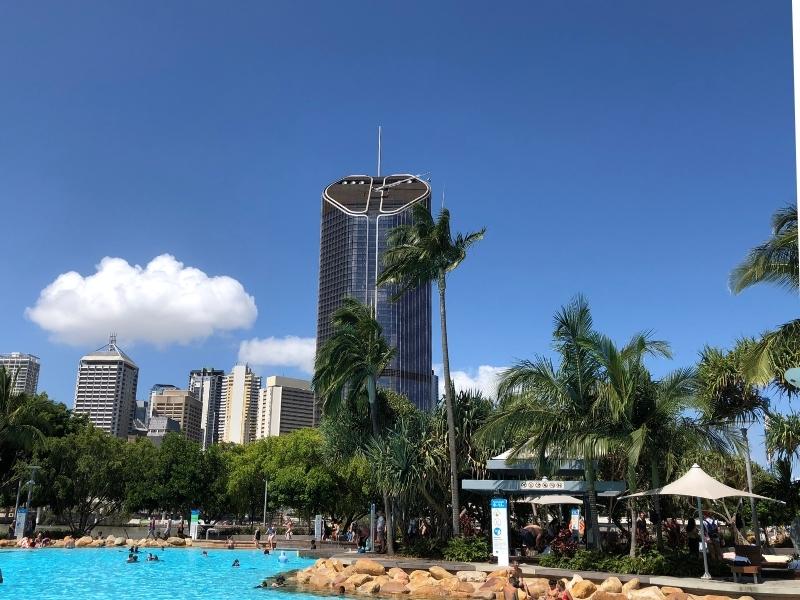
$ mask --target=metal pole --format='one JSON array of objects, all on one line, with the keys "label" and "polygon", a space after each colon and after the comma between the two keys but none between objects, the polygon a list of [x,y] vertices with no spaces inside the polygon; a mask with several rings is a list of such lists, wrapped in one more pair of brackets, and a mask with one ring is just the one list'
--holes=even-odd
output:
[{"label": "metal pole", "polygon": [[267,502],[268,484],[268,478],[265,478],[264,494],[263,513],[263,526],[266,531]]},{"label": "metal pole", "polygon": [[[745,463],[748,487],[748,492],[752,494],[753,490],[751,465],[750,450],[747,432],[747,428],[742,427],[741,430],[745,443],[746,452],[747,454]],[[756,538],[756,545],[761,552],[761,535],[754,497],[750,497],[751,515]]]},{"label": "metal pole", "polygon": [[21,477],[18,482],[18,490],[17,490],[15,506],[14,513],[14,518],[16,521],[16,516],[18,509],[19,505],[19,501],[21,490],[21,482],[22,484]]},{"label": "metal pole", "polygon": [[372,503],[370,507],[370,533],[369,546],[368,551],[373,552],[374,550],[375,531],[376,523],[376,512],[375,503]]},{"label": "metal pole", "polygon": [[382,127],[378,125],[378,146],[377,169],[377,176],[380,176],[381,172],[381,147]]},{"label": "metal pole", "polygon": [[696,497],[696,500],[701,538],[703,558],[704,568],[704,573],[701,579],[711,579],[711,577],[708,569],[707,548],[707,544],[705,537],[704,523],[703,519],[701,501],[700,497]]}]

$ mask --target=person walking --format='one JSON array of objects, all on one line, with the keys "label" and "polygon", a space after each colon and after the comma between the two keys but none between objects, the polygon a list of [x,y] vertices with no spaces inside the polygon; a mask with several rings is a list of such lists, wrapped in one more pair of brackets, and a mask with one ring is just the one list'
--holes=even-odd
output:
[{"label": "person walking", "polygon": [[285,524],[285,539],[287,540],[291,540],[293,536],[293,523],[291,519],[287,517]]},{"label": "person walking", "polygon": [[276,548],[275,547],[276,528],[274,524],[271,524],[267,530],[267,543],[271,552]]},{"label": "person walking", "polygon": [[256,549],[260,549],[261,532],[260,527],[256,526],[253,536],[253,541],[255,545]]},{"label": "person walking", "polygon": [[156,532],[156,520],[154,516],[151,516],[149,523],[148,533],[147,538],[148,539],[152,536],[153,539],[157,539]]},{"label": "person walking", "polygon": [[379,553],[384,553],[386,550],[386,520],[383,511],[379,511],[376,523],[376,538],[375,551]]}]

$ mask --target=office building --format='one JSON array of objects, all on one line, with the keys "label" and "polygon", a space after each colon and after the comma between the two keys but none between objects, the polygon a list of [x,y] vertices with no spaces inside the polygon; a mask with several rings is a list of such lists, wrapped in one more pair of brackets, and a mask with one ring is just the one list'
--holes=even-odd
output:
[{"label": "office building", "polygon": [[404,394],[419,408],[430,409],[432,396],[431,299],[431,285],[426,284],[408,292],[396,302],[392,302],[395,286],[376,287],[376,276],[380,272],[388,233],[395,226],[412,223],[412,206],[418,203],[430,206],[431,189],[428,183],[413,175],[394,175],[386,177],[348,176],[329,185],[322,194],[317,339],[317,349],[321,348],[332,332],[330,318],[346,296],[376,307],[376,316],[390,345],[395,348],[397,353],[378,384]]},{"label": "office building", "polygon": [[3,366],[14,380],[12,391],[13,394],[19,394],[23,393],[31,395],[37,393],[40,364],[39,358],[33,355],[17,352],[0,354],[0,366]]},{"label": "office building", "polygon": [[137,400],[135,404],[134,421],[138,424],[144,426],[145,430],[149,420],[150,414],[149,408],[150,404],[149,398],[148,400]]},{"label": "office building", "polygon": [[233,367],[232,371],[224,376],[222,388],[221,411],[223,418],[221,422],[222,441],[241,444],[250,442],[255,439],[259,391],[261,384],[261,377],[255,375],[247,365],[240,364]]},{"label": "office building", "polygon": [[224,371],[211,368],[203,368],[190,371],[188,389],[193,392],[202,405],[201,426],[201,444],[204,449],[210,445],[219,442],[221,438],[221,429],[219,425],[222,419],[221,407]]},{"label": "office building", "polygon": [[256,439],[288,433],[301,428],[311,427],[315,426],[315,398],[309,381],[275,376],[267,377],[266,386],[260,390],[258,407]]},{"label": "office building", "polygon": [[168,433],[180,431],[180,425],[174,420],[168,417],[162,416],[154,416],[150,418],[147,433],[147,438],[151,440],[156,446],[160,446],[164,438]]},{"label": "office building", "polygon": [[192,390],[164,389],[160,393],[151,395],[151,420],[156,417],[167,417],[178,423],[181,432],[189,439],[201,443],[201,423],[202,405]]},{"label": "office building", "polygon": [[116,336],[112,335],[107,345],[81,358],[78,370],[74,403],[74,413],[86,415],[95,426],[117,437],[126,438],[131,430],[135,412],[138,375],[138,366],[116,344]]},{"label": "office building", "polygon": [[157,383],[152,386],[150,390],[149,397],[148,405],[149,409],[148,416],[148,420],[152,415],[152,398],[153,396],[161,393],[166,390],[175,390],[179,389],[176,385],[170,384]]}]

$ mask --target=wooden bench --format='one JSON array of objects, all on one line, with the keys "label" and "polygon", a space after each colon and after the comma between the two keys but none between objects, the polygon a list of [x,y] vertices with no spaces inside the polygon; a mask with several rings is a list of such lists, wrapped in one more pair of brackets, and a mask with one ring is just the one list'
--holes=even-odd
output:
[{"label": "wooden bench", "polygon": [[758,577],[761,571],[761,567],[757,565],[735,565],[731,564],[730,567],[733,577],[734,583],[738,583],[738,575],[748,575],[752,574],[754,583],[758,583]]}]

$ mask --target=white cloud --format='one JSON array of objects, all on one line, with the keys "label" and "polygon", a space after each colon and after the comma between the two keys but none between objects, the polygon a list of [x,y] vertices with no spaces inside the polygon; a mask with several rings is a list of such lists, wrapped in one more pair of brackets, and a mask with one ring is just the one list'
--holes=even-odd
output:
[{"label": "white cloud", "polygon": [[154,258],[146,267],[131,265],[122,258],[104,257],[93,274],[84,276],[74,271],[61,274],[41,292],[35,305],[26,309],[25,314],[32,321],[51,334],[55,340],[75,345],[100,344],[112,331],[117,333],[121,343],[146,342],[161,346],[173,343],[184,343],[205,338],[215,333],[250,327],[258,314],[254,298],[248,294],[240,282],[228,276],[209,276],[199,269],[185,266],[168,253]]},{"label": "white cloud", "polygon": [[292,367],[309,374],[313,374],[316,342],[315,338],[303,338],[295,336],[287,336],[283,338],[270,337],[262,339],[255,338],[241,342],[239,350],[239,361],[254,365],[286,367]]},{"label": "white cloud", "polygon": [[[478,390],[482,392],[484,396],[495,399],[497,394],[497,388],[499,376],[506,368],[488,365],[480,365],[477,370],[471,370],[467,371],[461,370],[451,371],[451,375],[456,391]],[[444,393],[444,386],[443,369],[441,364],[435,364],[434,370],[439,378],[439,392],[440,398]]]}]

